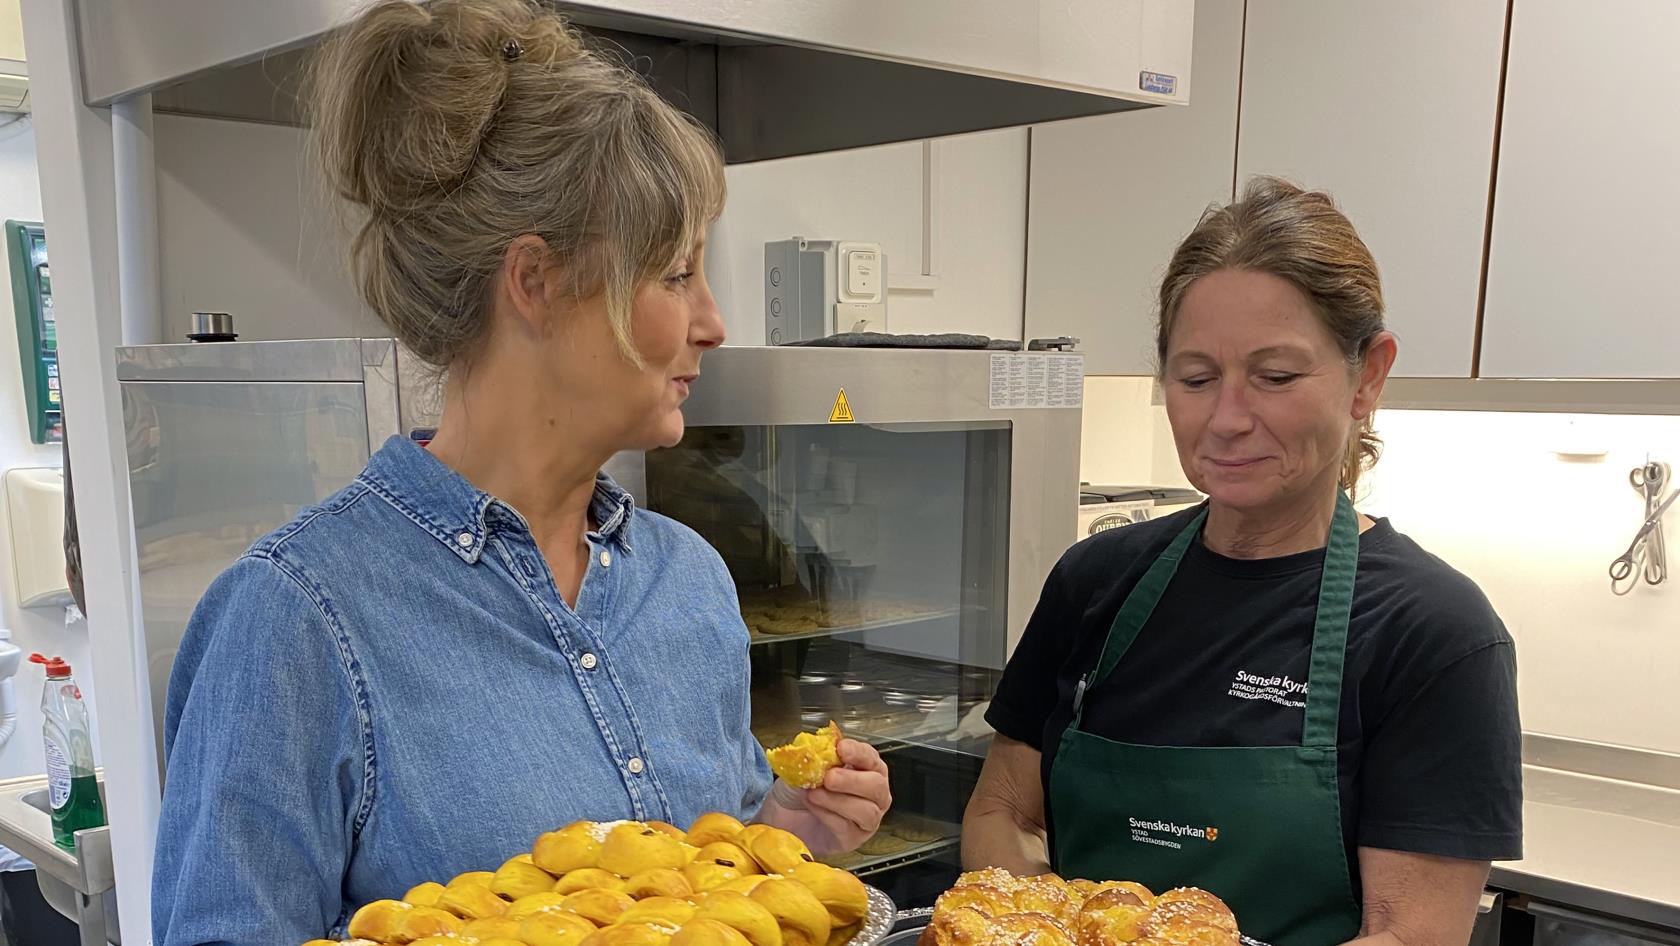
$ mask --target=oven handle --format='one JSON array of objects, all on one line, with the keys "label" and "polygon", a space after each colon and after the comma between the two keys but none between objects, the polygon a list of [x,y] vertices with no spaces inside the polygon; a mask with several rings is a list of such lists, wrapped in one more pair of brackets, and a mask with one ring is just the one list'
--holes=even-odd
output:
[{"label": "oven handle", "polygon": [[1639,922],[1589,913],[1550,903],[1530,900],[1524,909],[1534,916],[1559,920],[1573,924],[1609,932],[1621,934],[1652,942],[1680,946],[1680,932],[1647,925]]}]

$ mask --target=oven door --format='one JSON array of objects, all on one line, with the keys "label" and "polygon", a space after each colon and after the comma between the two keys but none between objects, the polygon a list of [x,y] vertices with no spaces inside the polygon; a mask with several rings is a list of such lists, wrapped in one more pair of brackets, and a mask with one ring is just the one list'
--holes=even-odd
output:
[{"label": "oven door", "polygon": [[878,879],[901,904],[918,902],[955,878],[958,824],[992,734],[982,717],[1046,576],[1076,525],[1080,358],[1064,354],[756,348],[722,350],[708,356],[686,414],[687,432],[678,447],[618,459],[611,471],[650,509],[691,526],[720,552],[734,578],[752,643],[754,733],[767,748],[834,720],[850,736],[874,743],[889,759],[896,805],[880,836],[837,863]]}]

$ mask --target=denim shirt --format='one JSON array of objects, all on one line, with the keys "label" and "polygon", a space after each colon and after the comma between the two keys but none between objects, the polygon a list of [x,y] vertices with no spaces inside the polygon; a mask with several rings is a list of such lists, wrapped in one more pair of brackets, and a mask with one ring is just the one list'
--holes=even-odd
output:
[{"label": "denim shirt", "polygon": [[350,486],[259,542],[213,584],[191,618],[169,684],[165,727],[167,774],[155,859],[153,910],[157,946],[214,943],[288,945],[342,931],[358,905],[469,870],[493,870],[543,833],[578,819],[659,819],[683,826],[710,809],[746,818],[756,811],[772,781],[763,753],[749,731],[749,641],[729,575],[717,553],[686,526],[635,507],[629,495],[602,475],[593,495],[588,569],[575,608],[565,605],[522,517],[407,440],[393,438]]}]

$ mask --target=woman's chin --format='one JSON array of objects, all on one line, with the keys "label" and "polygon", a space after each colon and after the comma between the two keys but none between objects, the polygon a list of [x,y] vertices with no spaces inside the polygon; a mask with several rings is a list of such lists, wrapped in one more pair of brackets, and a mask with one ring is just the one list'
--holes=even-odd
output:
[{"label": "woman's chin", "polygon": [[660,418],[625,436],[616,449],[621,452],[645,452],[680,445],[686,429],[680,412],[673,411],[672,416]]},{"label": "woman's chin", "polygon": [[1275,481],[1228,470],[1205,471],[1195,485],[1208,496],[1213,504],[1236,510],[1264,507],[1276,501],[1280,492]]},{"label": "woman's chin", "polygon": [[682,440],[686,429],[685,420],[680,410],[673,410],[668,417],[662,419],[654,434],[654,442],[649,449],[658,448],[669,448],[677,446]]}]

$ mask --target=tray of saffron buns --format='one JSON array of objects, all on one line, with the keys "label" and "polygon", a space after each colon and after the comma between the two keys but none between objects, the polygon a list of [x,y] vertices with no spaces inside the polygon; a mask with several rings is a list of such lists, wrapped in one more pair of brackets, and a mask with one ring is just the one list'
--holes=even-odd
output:
[{"label": "tray of saffron buns", "polygon": [[[344,940],[310,940],[302,946],[879,946],[1022,946],[1263,946],[1240,936],[1234,915],[1218,897],[1196,888],[1179,888],[1157,895],[1141,885],[1122,881],[1065,880],[1053,874],[1021,878],[999,868],[966,873],[928,909],[899,914],[890,897],[842,868],[819,862],[798,836],[764,824],[746,824],[725,813],[701,815],[686,831],[661,821],[576,822],[537,837],[530,851],[515,854],[493,871],[469,871],[442,882],[421,882],[398,899],[377,900],[354,911]],[[832,724],[766,753],[774,773],[797,788],[815,787],[838,761],[839,728]],[[894,925],[926,915],[926,928],[891,934]]]},{"label": "tray of saffron buns", "polygon": [[873,946],[891,929],[896,909],[890,898],[844,870],[818,862],[798,836],[766,825],[745,825],[725,813],[702,814],[686,831],[659,821],[577,822],[538,837],[530,851],[513,856],[493,871],[468,872],[442,882],[419,883],[398,900],[377,900],[352,914],[345,940],[312,940],[304,946],[708,946]]},{"label": "tray of saffron buns", "polygon": [[891,934],[887,946],[909,946],[912,936],[918,946],[1238,946],[1261,946],[1241,935],[1233,912],[1216,896],[1199,888],[1183,887],[1156,894],[1141,884],[1125,881],[1065,880],[1054,874],[1023,878],[996,868],[962,874],[956,885],[938,898],[924,929]]},{"label": "tray of saffron buns", "polygon": [[[897,915],[892,899],[845,870],[817,861],[799,836],[765,824],[746,825],[726,813],[701,815],[686,831],[661,821],[576,822],[538,837],[530,851],[515,854],[493,871],[466,872],[446,881],[416,884],[399,900],[379,900],[359,908],[348,923],[348,940],[311,940],[304,946],[873,946],[888,934]],[[797,788],[813,788],[838,763],[839,729],[832,724],[767,753],[773,772]]]}]

